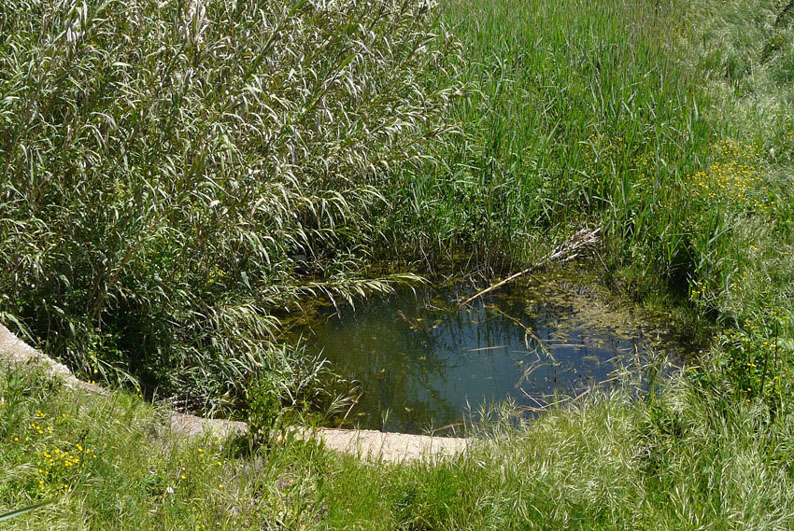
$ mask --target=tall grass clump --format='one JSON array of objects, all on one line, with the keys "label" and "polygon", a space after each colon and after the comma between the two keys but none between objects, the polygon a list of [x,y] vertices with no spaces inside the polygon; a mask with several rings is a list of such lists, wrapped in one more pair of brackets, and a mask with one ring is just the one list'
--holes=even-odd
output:
[{"label": "tall grass clump", "polygon": [[513,267],[537,257],[538,249],[585,224],[602,225],[607,234],[605,259],[613,269],[636,263],[637,277],[658,278],[657,287],[680,283],[693,268],[689,255],[685,179],[700,168],[712,134],[701,110],[708,106],[708,95],[698,87],[677,40],[679,3],[629,0],[615,2],[479,1],[449,1],[444,3],[444,18],[467,49],[460,76],[473,87],[468,97],[457,102],[450,111],[465,133],[453,144],[440,147],[445,164],[401,181],[394,195],[399,220],[391,226],[410,227],[411,238],[392,237],[420,257],[458,257],[465,248],[475,255],[476,263],[500,267]]},{"label": "tall grass clump", "polygon": [[685,23],[695,29],[685,35],[685,46],[690,50],[688,62],[701,74],[715,104],[708,119],[717,139],[709,145],[703,167],[687,179],[691,193],[691,217],[701,222],[692,224],[694,268],[689,279],[689,299],[699,312],[717,321],[724,330],[719,336],[721,367],[738,388],[739,402],[762,396],[766,399],[771,416],[785,422],[792,392],[791,377],[794,364],[794,330],[792,326],[794,282],[791,252],[794,243],[791,176],[794,165],[794,122],[790,113],[793,77],[788,75],[794,56],[794,23],[787,2],[748,2],[729,4],[701,0],[692,4]]},{"label": "tall grass clump", "polygon": [[[300,295],[324,292],[336,296],[387,289],[390,278],[370,280],[362,275],[373,232],[372,217],[385,207],[382,189],[394,176],[422,158],[427,146],[450,128],[438,117],[459,90],[453,69],[458,46],[434,21],[432,2],[374,1],[231,2],[223,0],[119,1],[4,0],[0,13],[0,316],[31,332],[43,349],[57,354],[88,378],[113,380],[131,375],[159,393],[181,397],[191,408],[214,409],[236,401],[253,373],[270,367],[281,315],[297,306]],[[446,71],[446,83],[427,83]]]}]

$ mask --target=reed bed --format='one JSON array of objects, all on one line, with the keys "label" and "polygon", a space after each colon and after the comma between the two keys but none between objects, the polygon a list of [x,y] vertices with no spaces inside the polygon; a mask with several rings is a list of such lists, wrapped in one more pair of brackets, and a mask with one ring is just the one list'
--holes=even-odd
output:
[{"label": "reed bed", "polygon": [[[431,3],[396,1],[322,1],[243,3],[197,0],[168,2],[8,0],[0,13],[0,252],[0,310],[4,318],[31,333],[40,347],[61,357],[88,379],[140,382],[145,390],[177,398],[183,406],[206,411],[228,408],[238,402],[255,373],[277,366],[280,317],[298,308],[301,296],[324,294],[343,299],[366,292],[386,290],[402,276],[366,277],[375,213],[384,207],[383,188],[398,174],[422,159],[425,144],[443,137],[451,127],[438,117],[460,90],[454,69],[460,47],[434,20]],[[445,85],[428,83],[446,71]]]},{"label": "reed bed", "polygon": [[[217,470],[197,456],[211,447],[147,437],[159,426],[153,409],[123,392],[97,411],[42,376],[3,374],[0,392],[2,499],[17,508],[59,492],[61,499],[32,517],[64,527],[214,527],[418,529],[633,528],[791,528],[791,403],[794,361],[792,224],[794,21],[787,2],[647,1],[447,0],[440,5],[417,1],[202,2],[2,0],[0,14],[0,317],[89,378],[121,383],[193,410],[222,412],[249,405],[263,428],[280,419],[282,408],[334,400],[322,383],[323,365],[280,337],[284,324],[310,307],[307,297],[321,295],[344,301],[440,270],[520,272],[583,227],[601,227],[596,263],[606,284],[624,294],[681,314],[707,345],[697,362],[639,400],[636,388],[596,393],[527,423],[513,415],[496,416],[471,454],[449,463],[378,467],[330,456],[312,445],[210,448]],[[78,473],[37,466],[42,452],[89,440],[106,458]],[[40,423],[74,413],[75,421]]]}]

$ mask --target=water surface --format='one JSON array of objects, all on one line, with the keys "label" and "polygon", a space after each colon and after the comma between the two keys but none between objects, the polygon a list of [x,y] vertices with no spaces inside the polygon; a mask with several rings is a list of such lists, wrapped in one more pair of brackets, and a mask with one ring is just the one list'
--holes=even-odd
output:
[{"label": "water surface", "polygon": [[677,335],[633,306],[616,306],[594,288],[571,281],[571,273],[553,273],[505,286],[461,308],[457,302],[476,292],[470,285],[460,284],[439,288],[404,289],[393,295],[369,299],[352,308],[330,311],[310,328],[308,339],[310,348],[324,353],[337,373],[359,384],[362,395],[346,419],[346,426],[421,434],[435,428],[459,425],[463,417],[474,418],[480,406],[511,398],[519,405],[531,409],[547,404],[551,396],[573,396],[594,383],[606,382],[618,367],[641,362],[653,348],[680,357],[687,349]]}]

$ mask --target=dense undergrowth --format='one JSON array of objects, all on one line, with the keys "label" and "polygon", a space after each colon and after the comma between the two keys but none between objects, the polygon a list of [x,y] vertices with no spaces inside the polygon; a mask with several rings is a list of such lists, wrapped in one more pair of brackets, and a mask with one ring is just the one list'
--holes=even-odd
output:
[{"label": "dense undergrowth", "polygon": [[[169,2],[56,2],[41,0],[8,0],[0,13],[0,233],[0,312],[31,331],[40,347],[59,356],[87,377],[115,381],[130,376],[193,409],[212,410],[239,403],[257,370],[279,364],[283,348],[275,345],[280,313],[299,308],[299,297],[323,292],[338,297],[385,289],[392,277],[374,281],[363,275],[374,213],[383,206],[382,190],[393,174],[423,157],[426,144],[447,129],[438,114],[459,89],[452,66],[459,47],[443,31],[429,32],[434,16],[426,2]],[[428,82],[449,70],[443,85]],[[287,358],[300,362],[300,353]]]},{"label": "dense undergrowth", "polygon": [[[505,268],[530,261],[581,224],[604,225],[609,273],[630,263],[638,288],[685,291],[722,214],[707,206],[693,211],[685,180],[702,167],[713,132],[698,113],[708,98],[694,87],[668,31],[670,16],[647,3],[450,2],[441,12],[422,2],[267,4],[111,2],[102,5],[23,0],[8,3],[2,23],[2,248],[0,312],[86,377],[114,381],[133,379],[196,410],[227,410],[243,403],[246,390],[265,368],[305,357],[275,345],[284,312],[301,311],[301,297],[322,292],[339,297],[387,289],[389,278],[371,279],[367,267],[390,261],[397,272],[434,270],[467,256],[467,268]],[[298,374],[312,373],[313,364],[288,363]]]},{"label": "dense undergrowth", "polygon": [[[0,316],[90,378],[134,378],[199,410],[224,409],[244,401],[246,388],[266,389],[266,405],[317,401],[317,362],[276,341],[281,320],[301,307],[301,295],[324,292],[338,298],[385,288],[400,275],[372,281],[369,266],[391,263],[393,272],[431,273],[451,263],[502,271],[528,263],[581,225],[604,227],[598,259],[606,282],[636,298],[687,307],[693,317],[719,329],[702,361],[644,400],[631,403],[628,390],[555,410],[525,428],[491,426],[496,442],[449,464],[371,467],[298,444],[259,452],[226,472],[235,495],[224,494],[205,465],[194,491],[175,488],[186,450],[139,434],[152,426],[152,410],[118,394],[106,413],[88,411],[61,435],[30,430],[38,408],[51,420],[80,398],[65,391],[10,391],[12,385],[39,389],[40,380],[5,376],[4,401],[19,408],[2,412],[3,440],[22,439],[18,450],[0,452],[8,478],[1,497],[14,507],[95,478],[38,517],[101,527],[112,519],[141,518],[145,526],[252,526],[433,529],[559,527],[791,527],[792,353],[792,171],[794,167],[794,13],[784,1],[445,1],[439,9],[417,2],[194,3],[133,1],[92,4],[5,0],[0,13]],[[70,447],[86,432],[108,447],[108,467],[43,481],[30,456],[62,443]],[[140,466],[123,469],[124,453],[135,445]],[[213,447],[213,458],[232,459],[229,450]],[[118,418],[137,419],[130,429],[114,425]],[[152,495],[146,469],[160,482]]]}]

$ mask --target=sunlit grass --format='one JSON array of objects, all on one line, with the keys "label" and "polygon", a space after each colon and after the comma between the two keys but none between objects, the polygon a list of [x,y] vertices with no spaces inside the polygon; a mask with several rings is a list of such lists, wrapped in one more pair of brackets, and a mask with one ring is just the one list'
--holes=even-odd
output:
[{"label": "sunlit grass", "polygon": [[[89,396],[60,387],[41,375],[2,371],[0,395],[7,397],[0,409],[0,434],[4,440],[0,460],[0,511],[29,506],[38,500],[53,499],[53,503],[6,523],[8,529],[193,529],[454,529],[599,528],[670,529],[701,527],[788,528],[793,518],[790,432],[784,423],[770,421],[764,402],[754,399],[736,405],[729,388],[716,379],[700,379],[692,372],[665,383],[653,397],[637,402],[631,386],[606,393],[599,391],[529,423],[519,422],[508,409],[496,410],[467,455],[440,463],[374,464],[330,453],[315,444],[287,441],[249,453],[248,447],[201,437],[187,439],[169,431],[165,419],[144,402],[130,395]],[[78,464],[65,469],[57,457],[49,471],[37,459],[60,448],[73,454],[82,447]],[[53,432],[30,430],[30,423],[54,427]]]},{"label": "sunlit grass", "polygon": [[321,294],[348,301],[414,275],[369,277],[372,270],[425,272],[450,267],[512,269],[525,264],[582,224],[604,227],[596,265],[610,285],[640,299],[660,297],[717,330],[709,352],[657,394],[635,402],[637,392],[615,391],[549,413],[529,425],[498,419],[470,456],[439,465],[375,466],[329,455],[313,445],[291,443],[241,454],[209,440],[185,441],[167,433],[156,411],[131,395],[93,402],[38,376],[3,373],[0,512],[54,496],[59,501],[11,522],[19,527],[483,529],[542,527],[619,528],[791,527],[792,297],[794,293],[792,170],[794,166],[794,31],[790,14],[778,19],[784,2],[449,0],[440,5],[397,1],[269,3],[111,1],[87,5],[36,0],[8,0],[0,18],[0,318],[29,329],[42,347],[62,357],[87,380],[140,383],[148,399],[156,392],[178,399],[177,405],[208,411],[254,405],[251,417],[267,429],[280,407],[329,399],[319,384],[320,363],[278,340],[281,325],[305,306],[303,297]]},{"label": "sunlit grass", "polygon": [[607,257],[619,264],[631,259],[626,250],[643,246],[648,274],[685,278],[689,266],[681,257],[684,243],[667,235],[683,232],[683,221],[674,214],[686,206],[681,197],[686,177],[701,168],[712,133],[699,110],[709,106],[706,93],[692,88],[693,81],[668,30],[676,24],[671,12],[680,6],[668,1],[660,11],[647,2],[449,2],[443,3],[443,18],[466,47],[460,77],[470,85],[466,98],[453,105],[451,117],[462,124],[463,133],[451,148],[439,151],[440,163],[427,174],[410,175],[391,198],[400,205],[398,227],[410,226],[410,239],[394,235],[394,244],[441,261],[463,248],[474,254],[476,262],[498,267],[533,260],[545,243],[584,223],[603,224],[615,251]]}]

